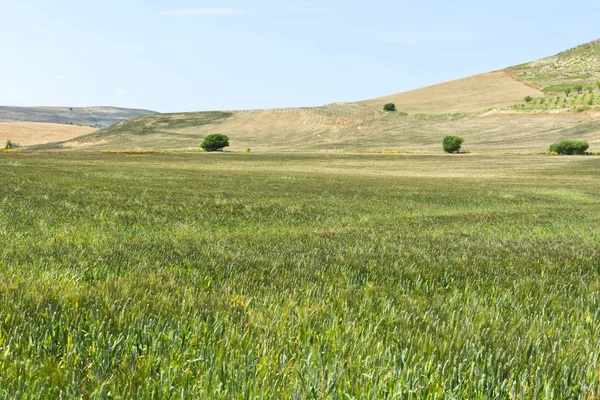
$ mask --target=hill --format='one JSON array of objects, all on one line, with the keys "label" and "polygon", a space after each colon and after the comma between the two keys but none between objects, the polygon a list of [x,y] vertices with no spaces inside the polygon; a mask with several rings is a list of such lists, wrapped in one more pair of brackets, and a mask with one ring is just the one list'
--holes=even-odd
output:
[{"label": "hill", "polygon": [[465,147],[469,151],[540,152],[547,150],[548,144],[564,138],[585,139],[591,141],[593,150],[600,147],[600,116],[596,114],[532,115],[472,114],[419,114],[404,116],[394,113],[387,114],[361,104],[345,105],[333,105],[317,108],[170,114],[160,114],[127,121],[68,141],[40,146],[36,150],[61,150],[70,149],[93,150],[155,150],[197,148],[206,135],[214,133],[227,134],[231,139],[231,150],[236,151],[249,148],[260,151],[353,150],[360,149],[383,150],[440,151],[441,137],[458,133],[467,140]]},{"label": "hill", "polygon": [[[198,148],[202,138],[211,133],[221,133],[230,136],[233,151],[248,148],[263,151],[351,150],[358,149],[383,150],[440,151],[441,138],[448,134],[459,134],[466,139],[465,148],[470,151],[493,152],[545,152],[550,143],[562,139],[585,139],[591,142],[591,151],[600,151],[600,85],[584,87],[600,77],[600,55],[600,42],[596,41],[535,62],[407,92],[354,103],[343,103],[311,108],[164,114],[147,116],[123,122],[65,142],[38,146],[37,150],[85,149],[92,150],[150,150]],[[553,92],[549,90],[565,83],[575,84],[576,93]],[[383,113],[382,104],[393,101],[403,113]],[[526,96],[532,97],[530,102],[523,101]]]},{"label": "hill", "polygon": [[111,107],[91,107],[79,108],[75,107],[71,108],[67,107],[14,107],[0,106],[0,122],[26,122],[49,123],[71,125],[79,125],[97,128],[104,127],[137,117],[156,114],[154,111]]},{"label": "hill", "polygon": [[581,92],[585,86],[589,86],[585,91],[598,92],[600,88],[598,84],[600,80],[600,40],[596,40],[547,58],[509,68],[505,71],[517,81],[542,91],[547,94],[563,94],[565,90]]},{"label": "hill", "polygon": [[0,122],[0,147],[8,140],[18,143],[22,146],[30,146],[52,142],[64,141],[96,131],[96,129],[84,126],[44,123],[26,122]]},{"label": "hill", "polygon": [[409,112],[438,114],[464,112],[474,112],[490,108],[502,108],[520,102],[527,96],[538,97],[543,96],[542,92],[515,80],[505,71],[495,71],[428,87],[403,93],[396,94],[369,100],[362,102],[366,104],[381,107],[385,104],[391,102],[395,103],[404,111]]}]

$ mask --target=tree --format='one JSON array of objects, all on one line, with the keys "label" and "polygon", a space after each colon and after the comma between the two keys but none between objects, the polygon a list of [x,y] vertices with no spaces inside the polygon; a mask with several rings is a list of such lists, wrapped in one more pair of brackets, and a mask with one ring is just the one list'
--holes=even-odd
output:
[{"label": "tree", "polygon": [[201,148],[209,152],[220,151],[226,147],[229,147],[229,139],[226,135],[218,134],[212,134],[207,136],[201,144]]},{"label": "tree", "polygon": [[597,81],[596,84],[599,89],[600,89],[600,81]]},{"label": "tree", "polygon": [[455,153],[459,152],[464,141],[465,140],[461,137],[455,136],[446,136],[443,141],[443,149],[448,153]]},{"label": "tree", "polygon": [[396,105],[393,103],[388,103],[383,106],[383,110],[386,112],[391,112],[396,111]]},{"label": "tree", "polygon": [[526,96],[524,99],[525,102],[528,103],[532,102],[533,101],[533,97],[531,96]]},{"label": "tree", "polygon": [[584,88],[584,86],[582,85],[575,85],[574,88],[574,90],[578,92],[580,95],[581,93]]},{"label": "tree", "polygon": [[590,93],[593,93],[593,86],[591,85],[587,85],[582,88]]},{"label": "tree", "polygon": [[564,92],[566,96],[566,97],[570,97],[569,96],[572,90],[571,88],[567,88],[563,90],[565,91]]}]

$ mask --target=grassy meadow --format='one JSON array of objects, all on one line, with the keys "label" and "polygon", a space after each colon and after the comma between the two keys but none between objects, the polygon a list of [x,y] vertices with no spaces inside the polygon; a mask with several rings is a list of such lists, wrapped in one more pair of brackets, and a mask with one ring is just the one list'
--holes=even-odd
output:
[{"label": "grassy meadow", "polygon": [[143,156],[99,153],[31,154],[0,154],[0,398],[355,399],[503,399],[564,398],[596,399],[600,394],[600,161],[599,157],[331,154],[153,154]]}]

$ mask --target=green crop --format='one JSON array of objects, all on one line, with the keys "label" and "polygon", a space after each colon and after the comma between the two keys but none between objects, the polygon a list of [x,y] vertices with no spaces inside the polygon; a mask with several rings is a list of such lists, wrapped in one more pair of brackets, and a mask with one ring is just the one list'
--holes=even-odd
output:
[{"label": "green crop", "polygon": [[463,398],[596,398],[600,392],[600,176],[597,157],[356,155],[226,153],[129,155],[88,153],[63,155],[2,154],[0,162],[0,398],[143,398],[268,399]]}]

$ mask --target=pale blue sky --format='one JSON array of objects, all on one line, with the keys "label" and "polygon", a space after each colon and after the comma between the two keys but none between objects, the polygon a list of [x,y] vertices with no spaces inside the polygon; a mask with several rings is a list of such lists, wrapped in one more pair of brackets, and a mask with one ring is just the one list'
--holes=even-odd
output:
[{"label": "pale blue sky", "polygon": [[470,0],[443,1],[267,0],[105,0],[101,2],[81,0],[0,0],[1,61],[0,66],[0,105],[50,105],[73,106],[110,105],[151,109],[164,112],[222,109],[240,109],[319,105],[340,101],[356,101],[403,91],[521,63],[546,56],[600,37],[597,18],[600,13],[600,2],[594,0],[574,2],[529,0],[490,2]]}]

